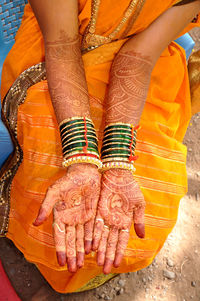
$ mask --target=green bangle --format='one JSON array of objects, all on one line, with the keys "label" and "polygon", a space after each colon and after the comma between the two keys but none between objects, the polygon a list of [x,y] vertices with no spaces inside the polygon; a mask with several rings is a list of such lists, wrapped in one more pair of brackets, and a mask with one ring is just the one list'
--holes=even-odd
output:
[{"label": "green bangle", "polygon": [[113,154],[105,155],[101,157],[103,161],[107,159],[111,159],[110,160],[117,158],[115,157],[119,158],[117,159],[122,158],[124,161],[125,159],[128,160],[130,155],[131,154],[126,155],[128,154],[124,154],[120,153],[119,155],[118,153],[116,157],[116,154]]},{"label": "green bangle", "polygon": [[[102,147],[101,152],[102,152],[113,149],[122,149],[126,150],[130,152],[130,148],[122,145],[107,145],[109,146]],[[132,148],[132,152],[133,151],[136,149]]]},{"label": "green bangle", "polygon": [[[69,150],[76,147],[85,147],[86,145],[85,141],[83,142],[81,142],[77,143],[79,142],[75,143],[70,144],[72,145],[66,145],[64,148],[63,146],[63,151],[65,150]],[[89,144],[88,142],[88,147],[93,147],[94,149],[98,149],[96,144],[93,144],[91,141]]]},{"label": "green bangle", "polygon": [[[63,155],[66,156],[64,155],[69,155],[71,153],[77,152],[84,153],[83,151],[83,147],[75,147],[75,148],[68,150],[63,150]],[[87,149],[87,153],[93,152],[98,155],[99,155],[98,149],[97,151],[95,148],[89,147]]]},{"label": "green bangle", "polygon": [[[85,137],[83,136],[79,136],[81,137],[74,137],[70,139],[66,138],[62,140],[62,144],[64,145],[65,143],[80,142],[82,140],[86,141],[85,140]],[[95,137],[87,136],[88,141],[94,142],[97,146],[98,142],[97,144],[97,138]]]},{"label": "green bangle", "polygon": [[118,134],[111,134],[103,138],[103,142],[104,140],[115,139],[125,139],[129,141],[131,141],[131,137],[128,136],[128,138],[126,135]]},{"label": "green bangle", "polygon": [[107,155],[118,154],[130,155],[130,151],[125,150],[121,149],[114,149],[110,150],[106,150],[102,152],[101,153],[102,157],[103,157]]},{"label": "green bangle", "polygon": [[[70,152],[65,155],[64,156],[65,160],[66,159],[75,155],[85,155],[85,152],[84,154],[82,148],[81,150],[77,150],[73,151]],[[87,155],[95,155],[98,159],[99,157],[99,153],[96,152],[92,150],[90,150],[88,151],[87,149]]]},{"label": "green bangle", "polygon": [[[79,134],[84,136],[85,134],[85,130],[76,129],[76,131],[68,133],[69,132],[65,132],[61,134],[61,139],[63,139],[67,137],[75,136]],[[87,135],[92,135],[96,137],[96,133],[94,129],[91,128],[87,130]]]},{"label": "green bangle", "polygon": [[70,125],[80,123],[80,122],[85,123],[86,120],[86,123],[89,123],[93,125],[93,124],[92,120],[86,117],[84,122],[84,118],[82,117],[74,117],[76,118],[71,118],[63,120],[59,125],[60,130],[61,129],[66,125]]},{"label": "green bangle", "polygon": [[132,129],[131,126],[126,125],[122,125],[118,124],[116,125],[112,125],[108,126],[104,129],[104,133],[105,132],[111,129],[123,129],[128,130],[126,129],[131,130]]},{"label": "green bangle", "polygon": [[133,141],[131,145],[131,142],[124,140],[126,141],[122,140],[116,140],[112,139],[114,140],[109,140],[103,141],[103,147],[110,144],[118,144],[127,145],[127,147],[130,147],[130,145],[135,146],[136,146],[136,141]]},{"label": "green bangle", "polygon": [[[64,132],[71,132],[76,129],[84,129],[85,131],[85,125],[83,122],[82,124],[72,125],[64,127],[60,130],[61,134]],[[87,129],[90,128],[94,129],[93,125],[89,124],[86,123]]]},{"label": "green bangle", "polygon": [[131,131],[127,131],[112,129],[114,130],[110,130],[104,133],[104,137],[106,137],[111,134],[113,135],[114,134],[125,134],[123,135],[132,137],[132,132]]}]

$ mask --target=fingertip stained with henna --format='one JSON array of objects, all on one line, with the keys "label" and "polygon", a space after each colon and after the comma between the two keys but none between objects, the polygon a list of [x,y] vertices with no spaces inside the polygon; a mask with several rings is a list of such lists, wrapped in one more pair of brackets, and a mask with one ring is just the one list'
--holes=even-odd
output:
[{"label": "fingertip stained with henna", "polygon": [[61,266],[65,266],[67,262],[66,259],[66,253],[64,252],[56,252],[58,264]]}]

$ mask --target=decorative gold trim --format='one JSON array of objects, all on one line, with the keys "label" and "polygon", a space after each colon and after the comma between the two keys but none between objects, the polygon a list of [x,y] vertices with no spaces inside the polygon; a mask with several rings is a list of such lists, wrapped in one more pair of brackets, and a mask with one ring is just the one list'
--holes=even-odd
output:
[{"label": "decorative gold trim", "polygon": [[89,23],[85,31],[82,42],[82,46],[83,52],[85,48],[92,47],[98,47],[101,45],[106,44],[111,42],[115,39],[117,35],[125,25],[130,18],[131,17],[132,17],[131,21],[129,25],[128,26],[128,30],[124,31],[122,39],[125,35],[125,31],[126,33],[130,30],[130,25],[131,23],[131,28],[141,11],[144,5],[145,1],[146,0],[131,0],[125,12],[123,17],[120,22],[117,26],[107,37],[95,34],[98,15],[100,3],[100,0],[92,0],[91,7],[91,18]]},{"label": "decorative gold trim", "polygon": [[[84,117],[80,117],[74,116],[75,117],[71,117],[67,119],[64,119],[61,123],[60,121],[59,127],[66,123],[70,122],[71,121],[77,120],[77,123],[69,124],[68,126],[74,125],[78,123],[83,123],[84,121]],[[87,122],[92,124],[93,125],[94,125],[91,119],[87,117],[85,117],[85,118]]]},{"label": "decorative gold trim", "polygon": [[13,143],[15,147],[13,152],[6,161],[3,165],[0,171],[0,236],[5,236],[8,230],[9,217],[10,205],[10,198],[11,184],[14,177],[23,159],[23,153],[21,148],[17,140],[17,119],[18,107],[23,104],[26,98],[28,88],[37,83],[41,81],[46,79],[46,72],[44,63],[40,63],[36,65],[31,67],[23,72],[17,79],[9,90],[3,101],[2,108],[2,120],[6,126],[10,134]]},{"label": "decorative gold trim", "polygon": [[117,274],[112,274],[104,275],[106,274],[102,274],[98,275],[92,279],[89,280],[88,283],[86,283],[83,287],[79,288],[76,292],[81,292],[93,289],[98,287],[102,285],[106,282],[119,275]]}]

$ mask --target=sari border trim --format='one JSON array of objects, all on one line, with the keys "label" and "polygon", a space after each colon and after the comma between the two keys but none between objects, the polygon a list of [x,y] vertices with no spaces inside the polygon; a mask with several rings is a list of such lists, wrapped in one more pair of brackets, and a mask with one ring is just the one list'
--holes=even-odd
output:
[{"label": "sari border trim", "polygon": [[46,73],[45,64],[46,63],[42,62],[29,68],[20,74],[13,84],[4,98],[2,104],[2,111],[1,109],[2,120],[8,130],[14,145],[14,150],[12,153],[4,163],[0,171],[0,237],[5,237],[8,230],[9,223],[10,205],[11,185],[14,177],[19,167],[23,160],[23,152],[21,148],[17,139],[17,121],[18,109],[20,105],[24,103],[27,95],[27,90],[32,86],[37,83],[41,81],[46,80]]}]

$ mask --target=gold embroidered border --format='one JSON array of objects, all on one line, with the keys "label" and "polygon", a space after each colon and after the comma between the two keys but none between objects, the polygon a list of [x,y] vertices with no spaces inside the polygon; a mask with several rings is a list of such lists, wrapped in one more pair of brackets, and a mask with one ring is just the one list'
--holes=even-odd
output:
[{"label": "gold embroidered border", "polygon": [[2,108],[2,120],[6,126],[10,134],[12,141],[14,145],[14,150],[2,167],[0,171],[0,236],[5,236],[8,230],[9,217],[10,205],[10,198],[11,184],[14,177],[23,159],[23,153],[21,148],[17,140],[17,119],[18,107],[23,104],[26,98],[28,88],[37,83],[41,81],[46,79],[45,63],[40,63],[36,65],[31,67],[26,70],[19,76],[10,89],[5,97],[3,101]]},{"label": "gold embroidered border", "polygon": [[116,274],[107,274],[109,275],[102,274],[98,275],[92,279],[82,287],[76,291],[76,293],[85,291],[93,289],[98,287],[102,285],[106,282],[117,276],[118,274],[114,273]]},{"label": "gold embroidered border", "polygon": [[116,36],[121,30],[124,27],[128,20],[130,20],[127,30],[125,28],[125,30],[121,38],[124,38],[128,32],[132,27],[134,23],[138,17],[146,1],[147,0],[131,0],[125,12],[123,17],[120,22],[117,26],[107,37],[105,36],[95,34],[99,8],[101,0],[92,0],[91,9],[91,18],[83,36],[82,45],[83,46],[81,46],[83,50],[89,47],[97,47],[101,45],[109,43],[116,40],[115,38]]}]

